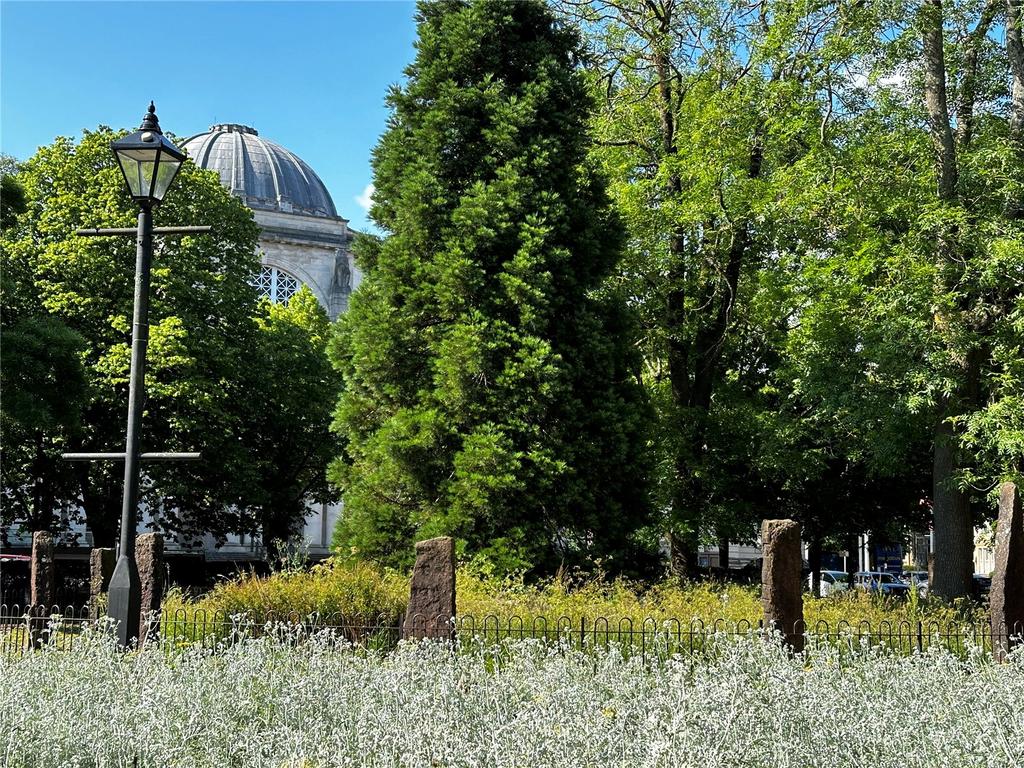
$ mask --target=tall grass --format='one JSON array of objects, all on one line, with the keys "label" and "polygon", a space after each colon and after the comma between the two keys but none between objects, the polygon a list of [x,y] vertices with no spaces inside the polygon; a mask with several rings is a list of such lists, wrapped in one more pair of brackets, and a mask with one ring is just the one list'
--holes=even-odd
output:
[{"label": "tall grass", "polygon": [[[756,625],[763,617],[758,587],[709,582],[686,585],[670,582],[643,584],[582,574],[564,574],[529,584],[521,578],[498,579],[460,568],[457,577],[457,609],[460,616],[481,619],[492,616],[503,622],[513,616],[527,622],[542,620],[552,624],[566,618],[575,624],[581,619],[607,618],[610,622],[629,620],[638,626],[643,620],[693,622]],[[173,591],[164,603],[164,613],[189,619],[198,615],[227,617],[244,613],[257,622],[269,619],[343,616],[346,620],[371,622],[383,617],[396,617],[405,610],[409,592],[409,576],[357,561],[328,561],[307,571],[289,570],[264,577],[245,575],[217,585],[212,591],[197,598]],[[853,591],[819,599],[804,595],[804,617],[811,631],[821,621],[833,628],[843,622],[855,627],[925,623],[986,622],[985,611],[969,603],[950,606],[934,600],[902,600]]]},{"label": "tall grass", "polygon": [[178,590],[172,590],[163,603],[163,612],[168,616],[188,620],[200,615],[226,617],[244,614],[254,621],[282,620],[292,617],[304,620],[312,614],[326,619],[341,618],[350,621],[376,622],[382,618],[389,619],[403,613],[408,597],[408,578],[365,562],[344,562],[329,560],[306,571],[293,569],[275,573],[267,577],[244,574],[232,580],[219,583],[210,591],[199,597],[192,597]]}]

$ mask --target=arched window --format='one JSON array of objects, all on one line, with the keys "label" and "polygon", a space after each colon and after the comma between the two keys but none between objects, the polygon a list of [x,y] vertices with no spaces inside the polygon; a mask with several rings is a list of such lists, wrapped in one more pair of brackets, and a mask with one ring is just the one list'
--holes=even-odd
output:
[{"label": "arched window", "polygon": [[253,284],[259,295],[269,298],[272,303],[286,304],[291,297],[300,289],[301,283],[296,277],[276,267],[268,266],[263,266],[253,280]]}]

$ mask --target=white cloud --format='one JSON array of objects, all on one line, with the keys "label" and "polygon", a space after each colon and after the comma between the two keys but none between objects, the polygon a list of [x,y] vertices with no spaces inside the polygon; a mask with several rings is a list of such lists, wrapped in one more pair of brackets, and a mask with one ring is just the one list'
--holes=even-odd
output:
[{"label": "white cloud", "polygon": [[361,195],[357,196],[354,198],[357,204],[366,211],[369,211],[373,201],[372,199],[375,191],[375,186],[371,183],[365,187]]}]

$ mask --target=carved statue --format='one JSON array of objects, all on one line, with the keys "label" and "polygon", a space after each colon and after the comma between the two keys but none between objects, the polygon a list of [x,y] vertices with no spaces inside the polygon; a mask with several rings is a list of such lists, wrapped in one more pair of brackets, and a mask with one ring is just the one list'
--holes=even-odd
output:
[{"label": "carved statue", "polygon": [[335,263],[333,279],[332,293],[337,291],[346,296],[351,292],[351,279],[352,277],[348,254],[343,251],[337,251],[335,259]]}]

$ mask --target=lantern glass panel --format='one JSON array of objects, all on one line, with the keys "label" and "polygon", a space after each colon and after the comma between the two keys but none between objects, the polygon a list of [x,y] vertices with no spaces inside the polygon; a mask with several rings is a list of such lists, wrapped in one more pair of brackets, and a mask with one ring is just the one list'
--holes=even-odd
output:
[{"label": "lantern glass panel", "polygon": [[182,162],[175,159],[165,152],[162,155],[157,169],[155,183],[153,187],[151,196],[158,201],[162,201],[174,178]]},{"label": "lantern glass panel", "polygon": [[129,186],[133,197],[138,198],[149,197],[154,173],[155,162],[160,150],[142,150],[124,149],[117,152],[117,157]]}]

